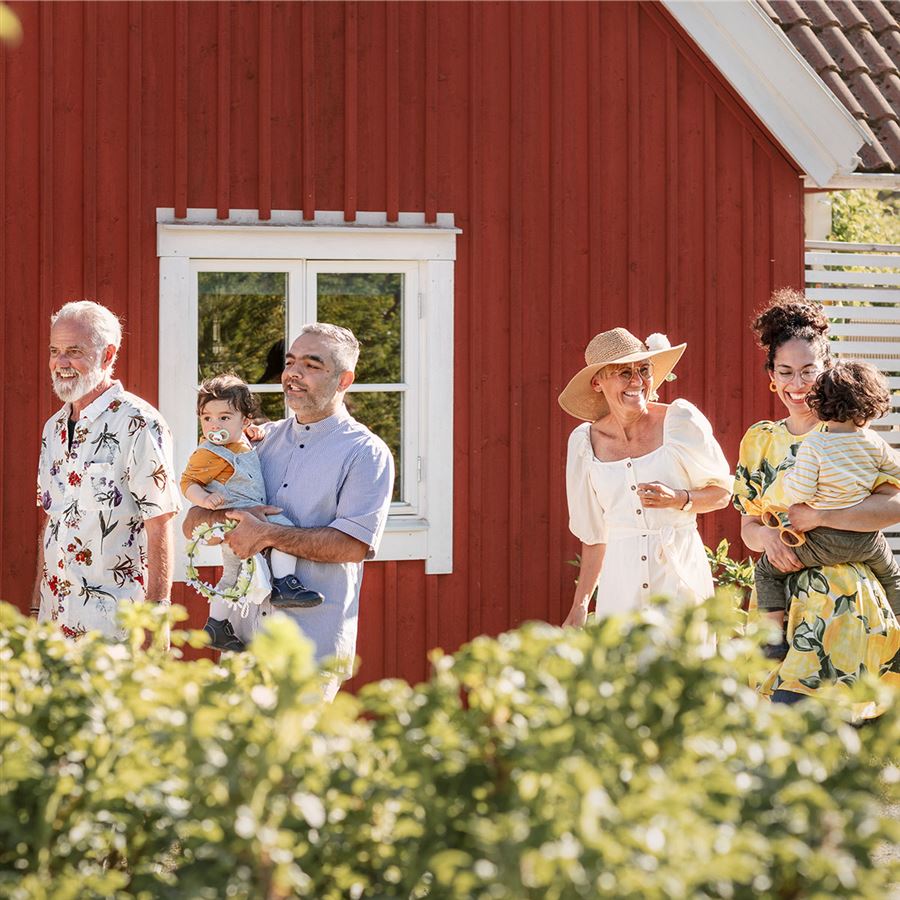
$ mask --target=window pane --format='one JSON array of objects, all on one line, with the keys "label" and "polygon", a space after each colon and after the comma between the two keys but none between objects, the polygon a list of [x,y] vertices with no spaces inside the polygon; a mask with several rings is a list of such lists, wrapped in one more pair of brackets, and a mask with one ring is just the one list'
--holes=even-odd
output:
[{"label": "window pane", "polygon": [[254,417],[254,421],[258,423],[269,421],[278,421],[285,418],[285,405],[283,393],[280,392],[276,393],[254,393],[255,398],[259,401],[259,408],[257,416]]},{"label": "window pane", "polygon": [[285,318],[287,287],[287,274],[278,272],[200,272],[198,276],[199,336],[199,380],[227,371],[233,371],[249,383],[279,383],[284,360]]},{"label": "window pane", "polygon": [[317,275],[317,317],[319,321],[340,325],[351,329],[361,344],[360,358],[356,373],[356,381],[361,384],[395,384],[403,381],[402,362],[402,325],[403,275],[398,273],[330,273]]},{"label": "window pane", "polygon": [[393,454],[395,465],[395,480],[393,501],[398,502],[402,499],[401,473],[402,469],[401,446],[400,440],[402,419],[402,394],[398,392],[348,392],[345,396],[345,403],[350,414],[358,421],[365,425],[386,443]]}]

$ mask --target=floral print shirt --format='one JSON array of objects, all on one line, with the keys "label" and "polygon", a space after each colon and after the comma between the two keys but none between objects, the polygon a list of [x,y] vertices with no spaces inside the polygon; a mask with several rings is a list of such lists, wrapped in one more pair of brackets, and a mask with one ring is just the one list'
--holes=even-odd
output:
[{"label": "floral print shirt", "polygon": [[116,620],[119,602],[144,600],[147,581],[147,545],[144,520],[180,510],[179,490],[173,473],[170,431],[158,411],[116,382],[82,411],[69,447],[67,423],[71,408],[68,403],[46,422],[42,435],[38,477],[37,502],[49,516],[44,535],[44,559],[39,620],[58,622],[64,633],[73,638],[95,628],[112,637],[123,637]]}]

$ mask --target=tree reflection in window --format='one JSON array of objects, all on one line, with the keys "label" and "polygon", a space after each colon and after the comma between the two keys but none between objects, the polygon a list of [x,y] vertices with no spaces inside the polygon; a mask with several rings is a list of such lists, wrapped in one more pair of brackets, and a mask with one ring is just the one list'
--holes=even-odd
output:
[{"label": "tree reflection in window", "polygon": [[361,389],[366,385],[396,385],[398,390],[367,391],[361,390],[348,393],[345,398],[348,411],[387,443],[395,458],[396,474],[393,500],[398,503],[403,497],[402,470],[403,377],[404,373],[402,346],[403,302],[403,275],[399,273],[319,273],[317,277],[317,320],[350,328],[359,340],[361,351],[355,382]]},{"label": "tree reflection in window", "polygon": [[[282,272],[199,272],[198,279],[199,344],[199,380],[231,370],[250,384],[279,383],[284,351],[287,284],[287,274]],[[277,355],[277,367],[273,370],[271,359]]]}]

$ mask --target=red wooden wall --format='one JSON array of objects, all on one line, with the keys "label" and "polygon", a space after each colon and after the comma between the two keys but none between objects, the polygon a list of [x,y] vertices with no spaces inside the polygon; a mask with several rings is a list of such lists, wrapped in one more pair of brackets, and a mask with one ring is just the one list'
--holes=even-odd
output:
[{"label": "red wooden wall", "polygon": [[[496,633],[531,617],[559,621],[570,603],[576,542],[567,534],[563,476],[566,436],[576,423],[559,410],[555,397],[581,362],[584,345],[595,332],[622,324],[641,336],[659,330],[690,344],[666,397],[687,396],[708,414],[732,463],[745,426],[770,412],[770,399],[747,321],[775,285],[802,284],[802,197],[798,172],[658,5],[638,3],[12,3],[26,30],[22,46],[0,51],[0,207],[2,211],[3,356],[0,596],[25,608],[33,581],[34,481],[40,425],[56,406],[45,369],[48,315],[68,298],[95,297],[125,317],[127,334],[118,370],[127,387],[153,401],[157,394],[157,310],[156,207],[216,207],[224,217],[230,208],[342,210],[350,221],[357,210],[453,212],[461,229],[456,270],[455,566],[453,575],[425,577],[422,562],[373,563],[366,567],[359,646],[363,681],[389,674],[421,679],[430,647],[454,648],[478,632]],[[729,511],[706,518],[704,537],[737,539],[737,516]],[[203,611],[190,601],[195,623]]]}]

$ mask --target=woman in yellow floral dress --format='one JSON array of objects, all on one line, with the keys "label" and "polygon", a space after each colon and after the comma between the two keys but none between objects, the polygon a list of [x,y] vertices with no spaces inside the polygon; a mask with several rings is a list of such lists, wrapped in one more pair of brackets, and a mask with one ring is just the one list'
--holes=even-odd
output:
[{"label": "woman in yellow floral dress", "polygon": [[[751,551],[765,553],[780,570],[791,573],[785,583],[787,598],[786,656],[760,687],[776,701],[790,703],[829,685],[854,682],[862,672],[874,673],[895,686],[900,686],[900,625],[891,610],[881,586],[866,566],[853,564],[803,569],[792,549],[782,542],[778,531],[762,524],[761,515],[765,509],[783,507],[782,483],[805,436],[824,427],[806,404],[806,396],[819,373],[829,364],[828,323],[820,305],[805,299],[802,294],[787,289],[776,292],[769,307],[753,323],[760,345],[766,352],[770,387],[789,412],[781,421],[762,421],[750,427],[742,440],[734,490],[734,504],[742,514],[742,540]],[[820,526],[856,531],[883,529],[900,520],[900,485],[888,478],[870,497],[851,509],[824,511],[798,505],[781,514],[782,524],[801,532]]]}]

